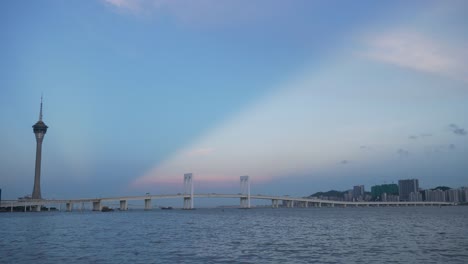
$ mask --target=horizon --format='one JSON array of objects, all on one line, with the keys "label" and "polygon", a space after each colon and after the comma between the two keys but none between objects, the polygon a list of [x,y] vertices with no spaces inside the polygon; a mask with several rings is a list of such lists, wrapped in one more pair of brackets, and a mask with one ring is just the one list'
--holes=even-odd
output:
[{"label": "horizon", "polygon": [[446,186],[453,188],[468,186],[468,62],[467,3],[463,1],[361,1],[355,4],[336,1],[233,1],[95,0],[66,2],[44,1],[40,2],[8,1],[0,11],[0,30],[6,38],[0,44],[0,77],[2,89],[0,100],[0,120],[5,127],[0,142],[0,179],[3,199],[13,199],[33,193],[35,141],[31,126],[38,120],[40,99],[43,92],[43,120],[48,127],[42,147],[41,189],[43,198],[107,197],[129,195],[182,193],[184,173],[194,173],[195,193],[239,193],[239,176],[250,175],[252,194],[303,196],[331,190],[345,191],[362,184],[368,192],[373,185],[396,183],[402,179],[418,179],[422,189]]}]

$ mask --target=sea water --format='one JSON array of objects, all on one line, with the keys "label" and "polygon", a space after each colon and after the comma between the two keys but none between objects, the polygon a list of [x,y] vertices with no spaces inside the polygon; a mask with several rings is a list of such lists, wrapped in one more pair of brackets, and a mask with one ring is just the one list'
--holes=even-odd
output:
[{"label": "sea water", "polygon": [[213,263],[468,263],[468,207],[454,206],[450,207],[310,208],[203,209],[189,210],[154,210],[150,211],[136,210],[108,212],[56,212],[0,213],[0,263]]}]

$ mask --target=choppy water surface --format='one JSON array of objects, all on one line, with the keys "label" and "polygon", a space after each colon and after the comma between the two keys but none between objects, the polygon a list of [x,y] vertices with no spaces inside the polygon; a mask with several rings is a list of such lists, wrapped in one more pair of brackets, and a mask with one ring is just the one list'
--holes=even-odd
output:
[{"label": "choppy water surface", "polygon": [[243,210],[237,209],[200,209],[191,211],[169,210],[110,212],[76,212],[0,213],[0,263],[231,263],[412,263],[468,263],[468,207],[411,207],[401,208],[330,208],[258,209]]}]

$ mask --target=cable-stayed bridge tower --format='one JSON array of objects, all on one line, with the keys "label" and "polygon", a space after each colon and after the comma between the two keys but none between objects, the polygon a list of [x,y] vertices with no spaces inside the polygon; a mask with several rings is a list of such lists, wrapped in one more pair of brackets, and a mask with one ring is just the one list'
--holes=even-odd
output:
[{"label": "cable-stayed bridge tower", "polygon": [[240,199],[240,204],[241,208],[250,208],[250,180],[249,176],[240,176],[240,192],[242,196]]},{"label": "cable-stayed bridge tower", "polygon": [[187,173],[185,174],[184,175],[184,202],[183,209],[193,209],[194,207],[193,201],[194,195],[193,176],[193,174],[191,173]]}]

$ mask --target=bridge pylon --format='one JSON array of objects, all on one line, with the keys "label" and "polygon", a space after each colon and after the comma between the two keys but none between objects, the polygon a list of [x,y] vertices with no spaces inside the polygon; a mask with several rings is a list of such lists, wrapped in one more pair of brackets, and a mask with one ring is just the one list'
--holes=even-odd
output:
[{"label": "bridge pylon", "polygon": [[240,207],[243,208],[250,208],[250,185],[249,176],[240,176],[240,192],[242,196],[240,199]]},{"label": "bridge pylon", "polygon": [[191,173],[187,173],[185,174],[184,175],[184,200],[183,209],[193,209],[194,207],[193,199],[194,193],[193,178],[193,174]]}]

